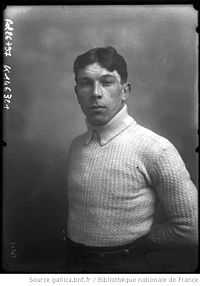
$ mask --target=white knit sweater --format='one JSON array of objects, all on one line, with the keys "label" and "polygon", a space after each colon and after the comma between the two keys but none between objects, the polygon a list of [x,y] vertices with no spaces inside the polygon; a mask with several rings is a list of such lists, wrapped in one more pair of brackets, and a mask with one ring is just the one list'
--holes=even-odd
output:
[{"label": "white knit sweater", "polygon": [[[95,127],[88,124],[88,132],[74,139],[71,145],[68,160],[68,207],[67,234],[70,239],[76,242],[91,246],[113,246],[125,244],[135,240],[148,233],[151,240],[158,243],[170,243],[193,242],[197,240],[197,191],[193,184],[182,160],[174,146],[166,139],[160,136],[136,123],[134,119],[127,114],[127,105],[106,125]],[[169,221],[160,225],[155,222],[155,204],[159,201]]]}]

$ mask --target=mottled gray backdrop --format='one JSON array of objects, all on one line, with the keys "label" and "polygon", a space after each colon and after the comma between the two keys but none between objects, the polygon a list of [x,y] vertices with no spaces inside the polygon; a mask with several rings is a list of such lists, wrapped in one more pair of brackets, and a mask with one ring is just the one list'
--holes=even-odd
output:
[{"label": "mottled gray backdrop", "polygon": [[[12,66],[12,90],[13,96],[9,110],[4,112],[4,139],[7,143],[4,154],[4,186],[3,191],[5,255],[5,261],[10,264],[31,263],[48,260],[55,262],[63,255],[63,238],[62,229],[65,223],[66,205],[66,157],[69,145],[73,137],[85,130],[84,118],[76,101],[73,88],[74,80],[72,69],[73,61],[77,55],[93,47],[100,46],[113,45],[128,61],[129,79],[133,87],[132,95],[128,101],[129,112],[138,122],[171,140],[180,152],[192,177],[193,181],[197,183],[197,166],[195,150],[197,143],[197,36],[195,30],[197,23],[197,13],[191,6],[131,6],[11,6],[6,9],[6,17],[14,21],[14,33],[12,58],[8,59]],[[16,245],[16,258],[9,254],[12,242]]]}]

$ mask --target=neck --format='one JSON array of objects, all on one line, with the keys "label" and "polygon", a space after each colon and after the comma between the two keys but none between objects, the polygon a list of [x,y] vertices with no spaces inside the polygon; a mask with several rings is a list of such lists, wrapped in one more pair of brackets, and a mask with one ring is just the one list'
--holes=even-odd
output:
[{"label": "neck", "polygon": [[124,108],[126,104],[124,102],[114,114],[106,123],[102,124],[95,124],[90,122],[86,120],[87,124],[88,124],[93,127],[96,128],[100,127],[99,128],[106,126],[119,112]]}]

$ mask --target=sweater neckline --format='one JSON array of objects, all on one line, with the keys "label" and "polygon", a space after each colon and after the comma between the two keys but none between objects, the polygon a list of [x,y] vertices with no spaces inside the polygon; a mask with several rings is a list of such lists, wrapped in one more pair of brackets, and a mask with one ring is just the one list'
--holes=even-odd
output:
[{"label": "sweater neckline", "polygon": [[88,132],[86,133],[86,137],[85,144],[88,145],[91,141],[95,133],[97,139],[98,139],[99,144],[102,146],[106,144],[111,140],[122,132],[126,129],[131,125],[136,123],[136,121],[128,114],[127,105],[125,104],[123,108],[106,124],[101,126],[95,126],[86,121],[87,126],[88,128]]}]

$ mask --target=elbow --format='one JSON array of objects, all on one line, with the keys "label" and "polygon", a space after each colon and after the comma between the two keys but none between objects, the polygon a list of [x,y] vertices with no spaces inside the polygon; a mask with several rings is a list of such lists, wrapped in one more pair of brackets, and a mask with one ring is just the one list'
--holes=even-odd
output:
[{"label": "elbow", "polygon": [[191,230],[191,232],[188,239],[189,244],[196,246],[198,246],[198,240],[199,242],[198,235],[198,231],[196,228],[195,230]]},{"label": "elbow", "polygon": [[190,246],[198,246],[198,229],[197,225],[193,224],[188,224],[186,225],[177,226],[176,229],[176,233],[177,235],[180,239],[180,244],[184,244]]}]

